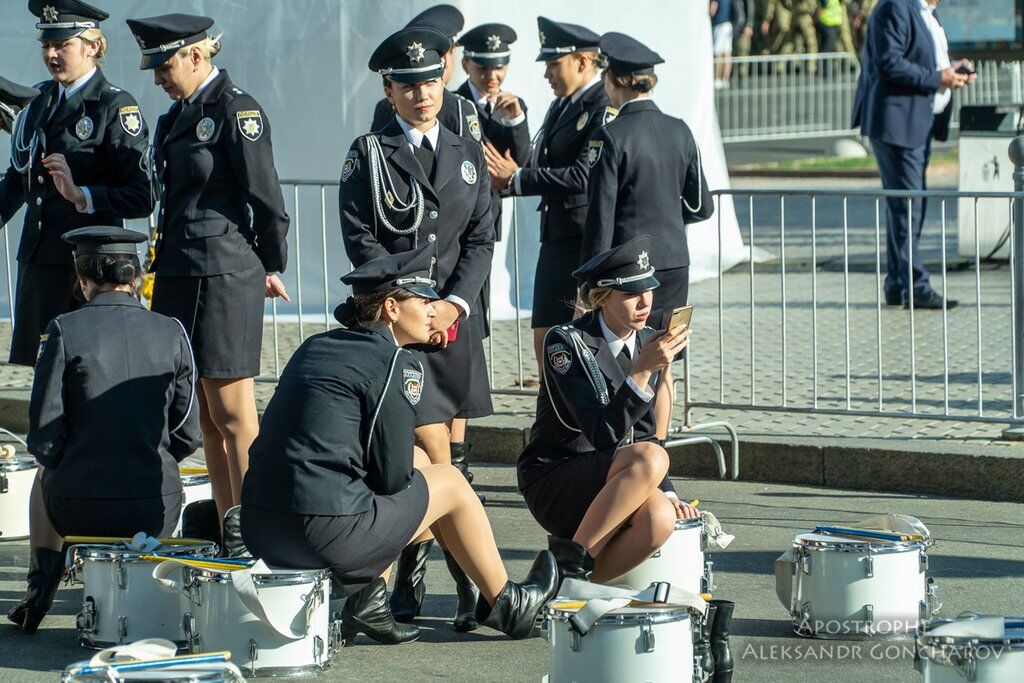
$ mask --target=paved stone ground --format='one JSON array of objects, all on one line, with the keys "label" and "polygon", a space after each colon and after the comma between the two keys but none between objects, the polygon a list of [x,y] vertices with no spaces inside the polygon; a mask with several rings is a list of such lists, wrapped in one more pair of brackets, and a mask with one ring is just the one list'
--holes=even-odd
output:
[{"label": "paved stone ground", "polygon": [[[866,643],[843,655],[826,641],[802,641],[791,634],[791,623],[774,595],[773,560],[787,547],[793,531],[829,521],[853,521],[873,513],[896,511],[917,516],[928,525],[938,542],[930,553],[930,575],[938,582],[944,617],[968,610],[997,613],[1024,613],[1024,588],[1019,579],[1024,573],[1024,504],[995,503],[743,482],[676,479],[677,489],[700,498],[737,539],[729,548],[714,555],[718,597],[737,601],[733,647],[738,658],[735,681],[917,681],[910,653]],[[465,635],[452,633],[445,620],[454,605],[454,587],[436,550],[429,563],[427,597],[421,642],[395,648],[378,646],[365,639],[344,650],[324,680],[408,681],[447,679],[465,681],[538,681],[547,668],[548,654],[544,640],[510,641],[488,629]],[[80,587],[60,590],[53,612],[37,635],[29,638],[0,623],[0,681],[51,681],[65,665],[90,655],[76,644],[73,616],[82,604]],[[475,468],[479,489],[488,495],[488,514],[511,577],[522,577],[537,549],[545,543],[544,533],[532,520],[515,487],[514,470],[508,466],[481,464]],[[4,614],[22,594],[27,555],[27,541],[0,542],[0,609]]]}]

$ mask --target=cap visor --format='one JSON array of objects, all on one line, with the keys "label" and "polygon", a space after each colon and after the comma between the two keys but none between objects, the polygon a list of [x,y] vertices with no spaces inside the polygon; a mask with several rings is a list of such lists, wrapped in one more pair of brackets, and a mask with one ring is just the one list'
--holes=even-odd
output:
[{"label": "cap visor", "polygon": [[435,290],[427,285],[421,284],[409,284],[401,287],[406,291],[416,296],[431,300],[439,300],[441,297]]},{"label": "cap visor", "polygon": [[648,277],[631,282],[611,286],[612,289],[625,292],[641,292],[651,290],[656,288],[661,285],[653,274]]},{"label": "cap visor", "polygon": [[504,56],[496,57],[476,56],[469,58],[474,62],[482,66],[501,66],[509,63],[510,59],[509,54]]},{"label": "cap visor", "polygon": [[175,51],[168,51],[153,54],[143,55],[141,60],[140,67],[141,70],[151,70],[167,62],[175,53]]},{"label": "cap visor", "polygon": [[74,28],[46,29],[40,29],[37,34],[36,39],[39,41],[58,41],[70,39],[84,33],[87,29],[83,28],[73,27]]},{"label": "cap visor", "polygon": [[387,78],[394,82],[404,84],[412,84],[426,82],[442,77],[444,72],[444,66],[439,64],[436,68],[427,71],[412,73],[396,73],[386,74]]}]

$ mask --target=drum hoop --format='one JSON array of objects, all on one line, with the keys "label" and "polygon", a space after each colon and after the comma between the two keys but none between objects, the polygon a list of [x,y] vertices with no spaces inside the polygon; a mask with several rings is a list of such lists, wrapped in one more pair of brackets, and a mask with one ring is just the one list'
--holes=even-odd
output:
[{"label": "drum hoop", "polygon": [[694,528],[702,528],[704,525],[704,520],[701,518],[695,518],[691,519],[676,519],[674,529],[675,531],[688,530]]},{"label": "drum hoop", "polygon": [[[187,678],[183,677],[179,679],[184,683],[232,683],[238,680],[230,671],[218,670],[201,671],[191,670],[171,670],[167,673],[180,674],[188,674]],[[61,679],[62,683],[70,682],[105,681],[109,680],[103,673],[81,675],[71,669],[87,665],[88,661],[76,663],[70,666],[62,673]],[[153,681],[160,680],[154,677]]]},{"label": "drum hoop", "polygon": [[[957,618],[947,617],[949,618],[935,618],[927,621],[927,629],[923,626],[919,627],[916,638],[920,645],[942,650],[966,648],[968,646],[976,647],[983,646],[996,646],[1009,647],[1013,649],[1024,649],[1024,633],[1019,631],[1020,635],[1010,636],[1005,635],[1001,638],[959,637],[951,635],[941,635],[930,633],[928,629],[957,622]],[[1016,615],[1006,615],[1003,619],[1011,619],[1015,621],[1024,621],[1024,617]]]},{"label": "drum hoop", "polygon": [[[678,622],[690,618],[690,610],[686,607],[678,607],[674,609],[653,612],[630,614],[605,614],[595,624],[641,624],[648,623],[653,624]],[[545,607],[543,611],[546,619],[562,622],[569,622],[571,616],[576,612],[570,612],[554,607]]]},{"label": "drum hoop", "polygon": [[925,550],[934,543],[930,539],[923,541],[889,541],[881,542],[853,543],[814,541],[804,541],[794,537],[793,544],[794,548],[810,551],[825,552],[836,552],[869,553],[874,555],[906,552],[914,550],[920,551]]},{"label": "drum hoop", "polygon": [[210,479],[208,474],[190,474],[186,475],[181,475],[181,482],[183,487],[201,485],[210,483]]},{"label": "drum hoop", "polygon": [[0,463],[0,473],[13,473],[28,470],[33,470],[38,468],[38,464],[33,460],[17,460],[14,462],[4,462]]},{"label": "drum hoop", "polygon": [[[302,585],[320,582],[326,579],[329,570],[315,570],[284,574],[257,574],[253,576],[253,583],[257,586],[281,586]],[[230,571],[226,571],[204,568],[192,567],[190,571],[194,580],[203,582],[231,584]]]},{"label": "drum hoop", "polygon": [[142,556],[151,555],[172,558],[176,558],[189,555],[198,555],[202,557],[214,557],[217,547],[212,541],[204,544],[173,546],[163,549],[158,548],[155,552],[145,552],[107,547],[86,546],[75,551],[80,558],[101,562],[115,562],[119,560],[126,563],[144,561]]}]

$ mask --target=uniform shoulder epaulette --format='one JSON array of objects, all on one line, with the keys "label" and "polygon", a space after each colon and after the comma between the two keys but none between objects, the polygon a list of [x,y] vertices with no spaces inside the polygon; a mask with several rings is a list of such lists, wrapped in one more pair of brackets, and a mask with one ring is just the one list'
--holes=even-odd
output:
[{"label": "uniform shoulder epaulette", "polygon": [[122,92],[122,89],[116,86],[112,85],[108,85],[109,90],[115,92]]},{"label": "uniform shoulder epaulette", "polygon": [[458,93],[453,91],[449,91],[453,95],[460,100],[461,100],[467,104],[473,105],[472,101]]}]

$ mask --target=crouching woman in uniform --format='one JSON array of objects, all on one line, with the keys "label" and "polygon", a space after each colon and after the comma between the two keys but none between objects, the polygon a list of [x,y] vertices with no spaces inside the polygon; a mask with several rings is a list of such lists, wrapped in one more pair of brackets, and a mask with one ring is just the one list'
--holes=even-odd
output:
[{"label": "crouching woman in uniform", "polygon": [[697,517],[695,508],[679,500],[667,476],[669,460],[665,449],[653,441],[655,393],[660,374],[687,344],[689,334],[681,329],[656,331],[644,325],[651,311],[652,292],[659,285],[648,260],[654,241],[643,235],[593,257],[573,274],[581,283],[582,299],[589,312],[572,323],[550,328],[543,345],[543,377],[530,441],[517,463],[519,486],[533,516],[549,534],[549,544],[558,561],[560,575],[602,583],[640,564],[670,538],[676,519]]},{"label": "crouching woman in uniform", "polygon": [[292,568],[331,567],[335,589],[348,596],[342,615],[344,635],[349,644],[359,632],[388,645],[417,639],[419,628],[396,622],[389,609],[386,590],[386,571],[409,543],[429,527],[481,590],[474,616],[481,623],[519,639],[528,636],[538,612],[556,591],[557,569],[551,552],[541,551],[523,584],[508,580],[483,507],[465,478],[450,464],[430,464],[424,452],[414,448],[415,408],[423,398],[423,369],[416,357],[402,346],[425,343],[430,336],[434,302],[439,299],[430,276],[434,247],[429,243],[414,250],[372,259],[341,279],[353,288],[354,295],[334,313],[346,327],[315,335],[302,343],[284,370],[253,445],[242,493],[242,536],[250,551],[271,565]]},{"label": "crouching woman in uniform", "polygon": [[[85,303],[80,309],[53,318],[42,337],[30,402],[28,448],[43,467],[42,494],[47,517],[60,535],[131,537],[141,531],[156,538],[169,536],[177,525],[183,498],[178,463],[196,450],[199,444],[198,414],[194,409],[194,367],[190,344],[179,321],[147,310],[133,294],[142,270],[135,249],[147,236],[117,227],[89,227],[69,231],[63,238],[75,246],[75,267]],[[65,566],[60,543],[32,548],[27,596],[8,615],[27,632],[34,632],[51,605]]]}]

